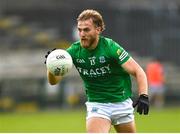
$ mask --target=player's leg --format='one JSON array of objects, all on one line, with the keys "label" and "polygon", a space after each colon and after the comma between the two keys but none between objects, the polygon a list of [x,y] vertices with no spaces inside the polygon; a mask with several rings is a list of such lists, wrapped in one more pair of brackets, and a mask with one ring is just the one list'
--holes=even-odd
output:
[{"label": "player's leg", "polygon": [[116,131],[116,132],[121,133],[135,133],[136,131],[136,129],[135,122],[133,121],[130,122],[117,125],[114,125],[114,127]]},{"label": "player's leg", "polygon": [[112,110],[113,108],[111,116],[112,124],[118,133],[119,132],[127,133],[129,132],[133,133],[136,132],[136,128],[134,118],[134,109],[132,105],[132,100],[129,98],[122,102],[116,103],[112,103]]},{"label": "player's leg", "polygon": [[110,115],[111,117],[110,105],[105,103],[88,102],[86,102],[87,109],[86,124],[87,132],[90,133],[94,133],[99,132],[104,133],[108,133],[111,127],[111,120]]},{"label": "player's leg", "polygon": [[86,129],[88,133],[108,133],[110,130],[111,126],[111,122],[110,120],[99,117],[93,117],[89,118],[86,122]]}]

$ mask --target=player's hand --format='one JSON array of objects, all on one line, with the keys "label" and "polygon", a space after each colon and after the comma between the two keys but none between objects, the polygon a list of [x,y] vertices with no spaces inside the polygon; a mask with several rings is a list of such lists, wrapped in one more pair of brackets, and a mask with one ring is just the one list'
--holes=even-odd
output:
[{"label": "player's hand", "polygon": [[57,49],[55,48],[51,50],[46,53],[45,58],[44,64],[46,64],[46,62],[48,55],[53,51]]},{"label": "player's hand", "polygon": [[149,111],[149,100],[148,95],[144,94],[141,94],[138,99],[133,105],[134,109],[137,105],[137,112],[140,114],[144,113],[142,114],[147,115]]}]

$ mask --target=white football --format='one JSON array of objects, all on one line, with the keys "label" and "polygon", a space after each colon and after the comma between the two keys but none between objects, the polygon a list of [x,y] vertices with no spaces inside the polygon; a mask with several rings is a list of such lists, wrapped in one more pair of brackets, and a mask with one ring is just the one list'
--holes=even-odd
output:
[{"label": "white football", "polygon": [[71,69],[73,65],[73,63],[72,59],[70,55],[66,50],[61,49],[57,49],[53,51],[48,55],[46,62],[47,69],[54,75],[57,76],[62,76],[68,73]]}]

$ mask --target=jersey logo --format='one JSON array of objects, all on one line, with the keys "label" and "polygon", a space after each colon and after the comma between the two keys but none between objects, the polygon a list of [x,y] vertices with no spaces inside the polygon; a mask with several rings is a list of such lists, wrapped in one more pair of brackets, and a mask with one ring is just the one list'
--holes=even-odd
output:
[{"label": "jersey logo", "polygon": [[105,57],[104,56],[100,56],[99,59],[100,64],[101,63],[105,63],[106,61],[105,62]]},{"label": "jersey logo", "polygon": [[92,113],[96,113],[98,110],[98,108],[96,107],[92,107],[91,111]]},{"label": "jersey logo", "polygon": [[95,65],[95,61],[96,57],[94,55],[93,57],[89,57],[90,63],[91,65]]},{"label": "jersey logo", "polygon": [[76,62],[79,63],[85,63],[85,60],[83,59],[76,59]]}]

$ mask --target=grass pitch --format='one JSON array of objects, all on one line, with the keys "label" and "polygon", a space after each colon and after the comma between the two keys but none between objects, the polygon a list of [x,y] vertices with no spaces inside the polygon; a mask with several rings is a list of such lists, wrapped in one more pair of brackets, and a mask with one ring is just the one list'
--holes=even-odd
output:
[{"label": "grass pitch", "polygon": [[[77,133],[86,132],[85,129],[85,118],[86,114],[85,110],[60,110],[55,112],[53,111],[40,112],[32,113],[0,113],[0,132],[19,132],[17,133],[24,132],[24,133],[31,132],[35,132],[50,133],[54,132],[65,133]],[[137,128],[137,132],[143,132],[147,133],[156,132],[158,133],[163,132],[180,132],[180,107],[178,108],[167,108],[159,110],[153,109],[150,110],[150,114],[147,116],[140,115],[136,114],[135,116]],[[111,132],[115,132],[113,128],[112,128]]]}]

